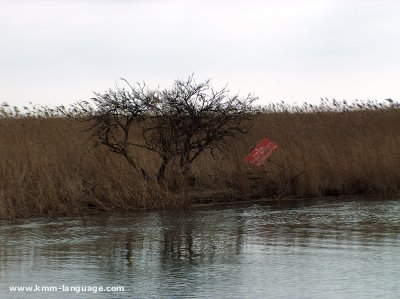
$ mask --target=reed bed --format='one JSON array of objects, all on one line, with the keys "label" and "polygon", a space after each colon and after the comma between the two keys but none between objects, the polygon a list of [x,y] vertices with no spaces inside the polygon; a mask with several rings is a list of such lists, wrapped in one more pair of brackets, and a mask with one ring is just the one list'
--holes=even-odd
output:
[{"label": "reed bed", "polygon": [[[191,206],[190,194],[210,191],[220,191],[246,199],[270,197],[274,198],[297,197],[295,198],[362,194],[389,195],[400,194],[400,111],[398,103],[388,100],[385,104],[362,102],[354,104],[326,102],[318,106],[291,107],[284,104],[260,108],[252,120],[252,130],[249,134],[230,141],[223,152],[214,158],[207,152],[192,166],[196,179],[196,185],[190,190],[183,186],[178,168],[172,167],[167,171],[165,186],[146,180],[121,157],[110,152],[102,146],[95,146],[87,131],[88,123],[80,121],[79,111],[67,114],[65,108],[28,107],[20,109],[3,104],[0,111],[0,219],[7,219],[46,215],[66,215],[83,213],[93,209],[109,211],[132,209],[156,209]],[[247,165],[243,160],[246,155],[263,137],[268,137],[281,146],[261,168]],[[139,160],[143,161],[148,171],[156,173],[159,162],[154,154],[142,151],[137,153]]]}]

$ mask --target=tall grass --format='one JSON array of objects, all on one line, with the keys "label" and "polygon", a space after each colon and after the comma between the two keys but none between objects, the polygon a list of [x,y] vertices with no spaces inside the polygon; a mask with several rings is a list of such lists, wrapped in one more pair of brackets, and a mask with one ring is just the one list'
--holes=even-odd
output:
[{"label": "tall grass", "polygon": [[[86,130],[88,123],[77,121],[81,111],[72,111],[63,107],[51,108],[36,106],[24,109],[2,105],[0,111],[0,219],[47,215],[78,214],[94,208],[102,210],[114,210],[140,208],[153,209],[191,205],[190,196],[196,193],[214,194],[221,191],[244,198],[253,197],[310,197],[332,195],[364,194],[368,193],[382,195],[400,193],[400,111],[398,103],[389,100],[383,104],[363,102],[352,104],[332,102],[314,106],[293,107],[283,104],[261,108],[252,121],[253,127],[251,134],[232,140],[226,146],[226,150],[215,159],[206,153],[193,165],[193,171],[196,176],[196,185],[189,195],[184,190],[178,170],[173,167],[167,171],[167,188],[162,188],[155,183],[148,182],[123,159],[100,146],[95,147]],[[244,162],[244,158],[251,148],[265,136],[273,140],[281,146],[261,168],[251,167]],[[148,152],[137,152],[139,159],[144,161],[149,172],[156,172],[158,163],[157,157]]]}]

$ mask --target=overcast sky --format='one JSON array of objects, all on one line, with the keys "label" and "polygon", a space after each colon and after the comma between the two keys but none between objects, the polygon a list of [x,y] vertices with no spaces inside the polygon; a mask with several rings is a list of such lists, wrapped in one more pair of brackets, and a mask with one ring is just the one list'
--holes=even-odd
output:
[{"label": "overcast sky", "polygon": [[177,78],[185,78],[193,72],[198,81],[211,77],[216,87],[227,85],[233,91],[245,94],[251,92],[259,96],[262,102],[285,100],[289,102],[316,102],[322,97],[341,99],[400,99],[400,1],[379,0],[282,0],[278,1],[224,0],[57,0],[0,0],[0,100],[15,105],[21,105],[29,101],[42,104],[66,104],[91,98],[93,91],[102,91],[115,86],[121,76],[131,82],[144,81],[153,86],[167,87]]}]

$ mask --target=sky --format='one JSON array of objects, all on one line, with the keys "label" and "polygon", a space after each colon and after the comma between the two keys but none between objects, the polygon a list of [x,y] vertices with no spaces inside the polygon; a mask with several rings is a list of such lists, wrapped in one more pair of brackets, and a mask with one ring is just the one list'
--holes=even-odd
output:
[{"label": "sky", "polygon": [[382,0],[283,0],[277,1],[267,0],[93,0],[0,0],[0,101],[20,106],[30,102],[46,105],[59,105],[90,99],[95,91],[101,92],[122,84],[121,76],[131,82],[145,82],[152,87],[169,87],[175,79],[183,79],[193,74],[198,82],[210,78],[217,89],[226,85],[234,93],[258,95],[261,104],[283,100],[289,103],[318,102],[320,98],[343,100],[400,98],[400,1]]}]

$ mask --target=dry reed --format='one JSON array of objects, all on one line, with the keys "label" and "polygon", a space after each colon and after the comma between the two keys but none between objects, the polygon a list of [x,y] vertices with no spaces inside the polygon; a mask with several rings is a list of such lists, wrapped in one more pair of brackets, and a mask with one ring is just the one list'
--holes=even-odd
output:
[{"label": "dry reed", "polygon": [[[384,195],[400,193],[400,109],[396,107],[379,107],[371,109],[364,105],[364,109],[342,109],[328,108],[288,110],[283,105],[278,109],[270,109],[255,115],[251,134],[232,140],[216,160],[206,153],[194,164],[193,171],[196,176],[196,190],[224,190],[228,193],[257,197],[311,197],[331,195],[370,194]],[[79,214],[93,208],[101,210],[142,209],[155,209],[187,206],[191,203],[187,194],[183,191],[178,170],[173,167],[167,173],[167,189],[145,180],[120,157],[100,146],[94,147],[88,132],[83,132],[88,125],[71,117],[58,117],[49,113],[44,115],[34,111],[28,116],[4,111],[4,105],[0,115],[0,219],[6,219],[45,215]],[[262,168],[250,167],[244,163],[244,156],[262,137],[269,137],[281,146]],[[154,154],[141,152],[138,156],[150,172],[156,172],[158,161]]]}]

